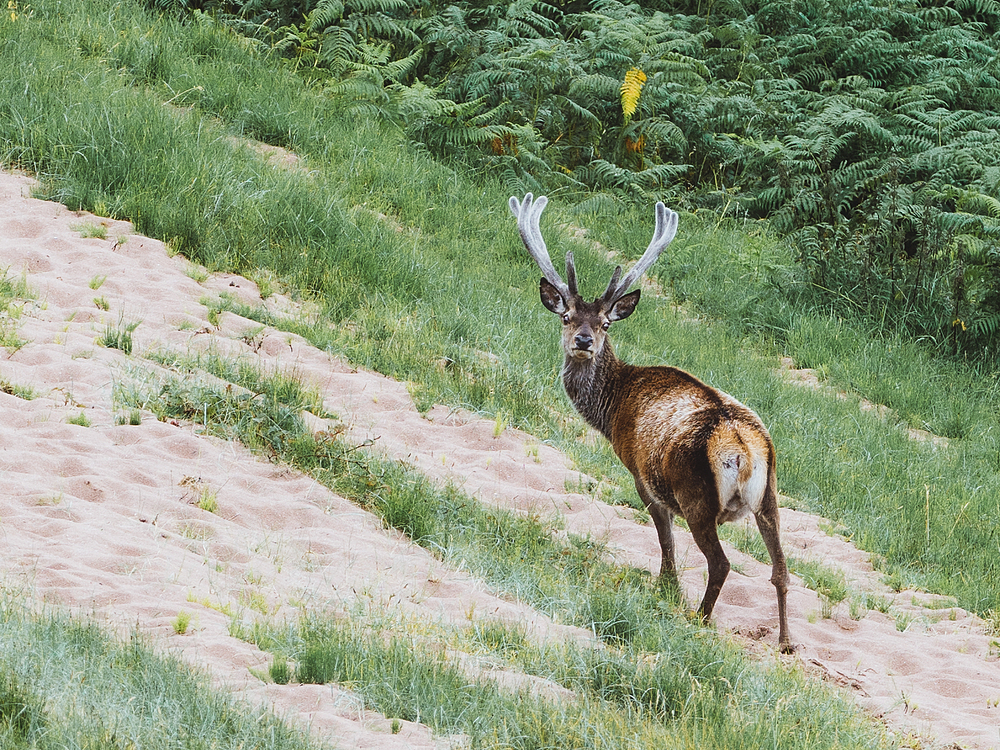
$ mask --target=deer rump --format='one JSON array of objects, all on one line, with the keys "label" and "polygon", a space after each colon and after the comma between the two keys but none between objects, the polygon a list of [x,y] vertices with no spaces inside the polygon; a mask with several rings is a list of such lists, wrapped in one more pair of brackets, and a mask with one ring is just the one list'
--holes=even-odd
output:
[{"label": "deer rump", "polygon": [[[690,516],[711,518],[715,525],[735,521],[760,512],[774,465],[774,454],[767,430],[753,412],[728,394],[709,388],[687,373],[668,367],[652,369],[669,381],[681,376],[687,387],[665,389],[672,392],[668,398],[657,396],[642,400],[624,399],[609,436],[612,445],[627,468],[649,492],[640,494],[653,497],[667,505],[671,512],[692,521],[699,520]],[[719,504],[706,506],[705,499],[717,496]]]}]

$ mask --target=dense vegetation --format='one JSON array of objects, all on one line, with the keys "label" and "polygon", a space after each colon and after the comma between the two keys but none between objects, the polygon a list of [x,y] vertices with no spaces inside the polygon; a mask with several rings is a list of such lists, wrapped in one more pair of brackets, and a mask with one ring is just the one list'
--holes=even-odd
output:
[{"label": "dense vegetation", "polygon": [[512,2],[403,0],[305,0],[297,2],[188,0],[187,6],[209,10],[289,61],[301,74],[371,116],[398,121],[411,138],[441,157],[463,159],[476,167],[502,175],[511,194],[530,189],[599,200],[610,194],[649,203],[653,197],[742,219],[767,218],[794,238],[799,261],[819,296],[842,313],[860,314],[880,328],[902,329],[949,353],[995,360],[1000,332],[1000,119],[1000,4],[992,0],[719,0],[655,0],[631,5],[614,0],[516,0]]}]

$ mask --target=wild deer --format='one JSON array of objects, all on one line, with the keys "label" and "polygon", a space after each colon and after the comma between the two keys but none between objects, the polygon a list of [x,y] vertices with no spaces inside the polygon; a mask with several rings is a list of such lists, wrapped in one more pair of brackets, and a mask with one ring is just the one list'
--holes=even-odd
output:
[{"label": "wild deer", "polygon": [[509,203],[526,248],[543,273],[539,288],[543,306],[562,318],[564,359],[562,377],[566,392],[580,415],[608,439],[617,455],[633,476],[636,488],[655,525],[661,549],[661,578],[678,586],[672,527],[675,514],[685,518],[696,543],[708,560],[708,584],[698,612],[708,622],[731,566],[720,543],[717,526],[752,512],[773,564],[771,580],[777,591],[780,651],[793,652],[787,623],[786,602],[789,575],[780,541],[774,447],[766,427],[754,412],[729,395],[706,384],[685,371],[669,366],[637,367],[618,360],[607,333],[611,325],[633,314],[642,290],[627,291],[650,268],[677,233],[678,215],[657,202],[653,239],[640,259],[623,278],[621,266],[616,268],[604,293],[589,303],[579,295],[572,252],[566,254],[566,282],[556,272],[541,235],[539,220],[548,198],[527,193],[522,203],[512,196]]}]

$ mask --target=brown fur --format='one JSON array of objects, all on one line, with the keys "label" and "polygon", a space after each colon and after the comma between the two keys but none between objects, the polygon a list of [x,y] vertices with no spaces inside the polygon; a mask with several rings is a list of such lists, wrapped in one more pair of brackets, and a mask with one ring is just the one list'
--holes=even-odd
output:
[{"label": "brown fur", "polygon": [[[636,367],[618,360],[607,334],[611,324],[632,314],[641,292],[623,293],[636,276],[632,271],[619,286],[620,268],[603,296],[589,303],[578,294],[571,255],[567,260],[568,285],[553,270],[536,224],[545,198],[533,207],[530,193],[522,204],[510,199],[526,246],[545,274],[539,288],[544,307],[559,315],[563,323],[563,382],[571,401],[587,422],[604,435],[634,478],[636,490],[651,514],[661,547],[661,576],[677,584],[672,526],[674,515],[685,518],[695,541],[708,560],[709,579],[699,610],[704,620],[708,620],[731,567],[718,538],[717,525],[753,514],[772,561],[772,582],[778,594],[779,648],[787,653],[793,650],[788,630],[786,606],[788,571],[780,543],[774,448],[767,429],[755,413],[735,399],[674,367]],[[650,248],[636,267],[647,268],[674,236],[660,224],[677,218],[660,205],[657,210],[657,230]]]}]

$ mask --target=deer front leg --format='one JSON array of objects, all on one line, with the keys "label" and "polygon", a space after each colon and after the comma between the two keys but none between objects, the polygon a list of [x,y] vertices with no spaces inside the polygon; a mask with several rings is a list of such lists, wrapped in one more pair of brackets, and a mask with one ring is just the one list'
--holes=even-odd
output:
[{"label": "deer front leg", "polygon": [[676,568],[674,539],[672,529],[674,515],[667,505],[648,492],[640,479],[636,478],[635,483],[638,494],[649,512],[656,529],[661,550],[661,562],[659,575],[662,580],[680,588]]}]

